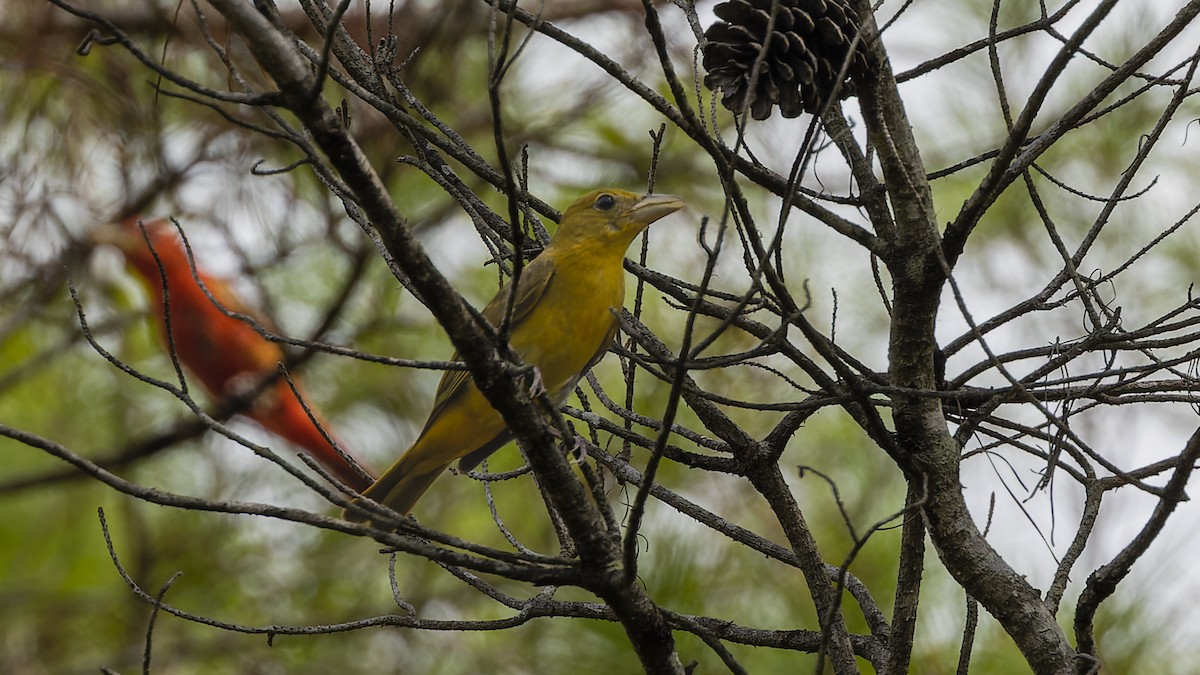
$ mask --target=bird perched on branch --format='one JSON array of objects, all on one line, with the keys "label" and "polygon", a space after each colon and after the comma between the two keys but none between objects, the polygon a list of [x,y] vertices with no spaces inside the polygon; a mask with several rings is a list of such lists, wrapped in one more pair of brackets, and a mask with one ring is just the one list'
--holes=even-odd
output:
[{"label": "bird perched on branch", "polygon": [[[135,217],[121,223],[101,226],[92,230],[92,242],[113,245],[123,253],[128,265],[151,291],[153,307],[165,344],[177,354],[180,362],[215,400],[239,394],[277,372],[277,365],[285,359],[281,346],[264,338],[254,327],[228,313],[254,316],[224,282],[207,274],[197,264],[194,275],[186,251],[173,226],[166,219],[142,223]],[[302,448],[346,485],[360,491],[371,483],[371,477],[338,453],[322,435],[284,380],[280,377],[263,392],[244,414],[275,434]],[[328,434],[328,428],[318,411],[309,403],[309,408]],[[259,325],[269,327],[269,322],[255,317]],[[208,290],[219,306],[204,291]]]},{"label": "bird perched on branch", "polygon": [[[584,373],[604,356],[618,329],[615,313],[623,304],[625,286],[623,264],[626,249],[649,224],[683,207],[682,199],[668,195],[640,195],[616,189],[601,189],[586,194],[567,208],[557,231],[545,250],[522,270],[512,304],[510,345],[523,362],[534,366],[549,397],[561,405]],[[416,442],[363,494],[405,515],[453,461],[458,460],[460,469],[468,471],[513,438],[500,415],[485,399],[466,370],[446,371],[437,389],[432,411]],[[514,289],[510,281],[481,312],[493,326],[501,326]]]}]

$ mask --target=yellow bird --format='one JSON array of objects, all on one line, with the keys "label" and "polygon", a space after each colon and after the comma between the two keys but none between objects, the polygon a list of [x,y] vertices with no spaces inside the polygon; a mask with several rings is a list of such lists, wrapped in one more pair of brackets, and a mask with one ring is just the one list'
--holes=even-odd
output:
[{"label": "yellow bird", "polygon": [[[613,311],[623,306],[625,284],[623,268],[624,253],[635,237],[651,223],[683,207],[684,201],[672,195],[640,195],[617,189],[601,189],[586,194],[568,207],[551,242],[521,273],[512,312],[509,343],[524,363],[534,365],[548,394],[557,405],[564,402],[582,375],[605,355],[619,325]],[[513,438],[500,415],[485,399],[466,370],[446,371],[437,389],[433,408],[416,442],[363,494],[405,515],[454,460],[460,460],[460,469],[469,470]],[[509,282],[481,312],[494,327],[501,325],[513,286]]]}]

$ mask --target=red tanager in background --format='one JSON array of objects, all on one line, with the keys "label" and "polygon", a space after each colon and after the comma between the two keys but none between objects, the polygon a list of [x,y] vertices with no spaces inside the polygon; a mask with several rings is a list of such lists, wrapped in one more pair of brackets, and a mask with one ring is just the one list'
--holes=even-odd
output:
[{"label": "red tanager in background", "polygon": [[[117,225],[102,226],[93,232],[93,241],[114,245],[123,253],[128,265],[152,292],[151,302],[164,338],[193,377],[216,399],[232,396],[273,374],[285,356],[279,345],[264,338],[252,326],[221,311],[196,281],[197,276],[222,307],[232,312],[254,316],[224,282],[209,275],[196,265],[195,277],[175,228],[165,219],[143,223],[145,235],[136,217]],[[267,429],[300,447],[348,486],[361,492],[372,480],[353,467],[325,440],[282,377],[278,379],[243,413]],[[328,434],[330,429],[310,402],[309,408]],[[164,309],[170,314],[171,338],[167,341]],[[169,303],[164,307],[164,290]]]},{"label": "red tanager in background", "polygon": [[[512,310],[509,343],[524,363],[534,365],[551,400],[560,405],[573,390],[578,379],[606,353],[619,327],[614,312],[623,306],[625,284],[623,265],[626,248],[649,224],[683,207],[682,199],[668,195],[640,195],[616,189],[602,189],[586,194],[568,207],[551,242],[521,273]],[[445,372],[437,389],[432,410],[415,443],[365,492],[366,496],[405,515],[451,463],[458,459],[461,470],[471,469],[512,438],[501,416],[485,399],[466,370]],[[513,289],[510,281],[481,312],[493,326],[501,326]]]}]

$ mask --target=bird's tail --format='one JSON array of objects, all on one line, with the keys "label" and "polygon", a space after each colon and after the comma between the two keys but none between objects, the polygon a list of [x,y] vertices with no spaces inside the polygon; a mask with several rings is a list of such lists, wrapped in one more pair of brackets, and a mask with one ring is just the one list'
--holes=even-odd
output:
[{"label": "bird's tail", "polygon": [[[416,454],[410,450],[392,467],[363,493],[363,495],[392,509],[400,514],[407,515],[421,497],[426,492],[450,464],[444,464],[433,467],[421,466]],[[348,510],[344,515],[347,519],[358,521],[370,519],[363,514]]]},{"label": "bird's tail", "polygon": [[[372,481],[369,471],[363,468],[362,463],[355,460],[358,468],[350,464],[326,439],[317,428],[284,382],[278,382],[275,391],[266,394],[273,399],[273,404],[264,410],[251,410],[249,415],[269,430],[303,449],[346,485],[360,492],[367,488]],[[327,424],[321,419],[321,425],[333,437]],[[349,456],[343,445],[339,442],[342,452]]]}]

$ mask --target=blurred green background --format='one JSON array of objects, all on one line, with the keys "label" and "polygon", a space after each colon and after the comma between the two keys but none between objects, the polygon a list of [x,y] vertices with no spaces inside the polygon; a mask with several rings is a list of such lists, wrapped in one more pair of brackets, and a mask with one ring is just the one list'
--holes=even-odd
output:
[{"label": "blurred green background", "polygon": [[[251,166],[282,167],[300,158],[291,147],[232,125],[209,109],[154,92],[155,76],[120,49],[94,46],[87,57],[74,54],[87,26],[49,5],[21,4],[0,29],[0,335],[0,422],[53,440],[87,457],[101,459],[190,415],[177,399],[118,371],[84,342],[66,281],[72,281],[98,341],[122,360],[155,377],[174,377],[147,312],[154,301],[128,276],[114,250],[74,257],[68,244],[107,218],[167,169],[182,174],[148,206],[147,216],[177,216],[204,266],[224,276],[291,335],[308,336],[349,277],[353,255],[367,255],[366,270],[326,340],[378,355],[446,359],[449,342],[419,303],[402,289],[311,171],[250,177]],[[165,602],[213,620],[258,627],[326,625],[395,613],[385,557],[374,542],[273,520],[170,509],[140,502],[81,476],[24,485],[67,465],[25,445],[0,438],[0,672],[27,674],[140,670],[152,608],[123,584],[107,552],[96,511],[103,507],[120,562],[142,589],[154,594],[177,572]],[[638,664],[619,625],[594,621],[545,618],[502,632],[435,632],[376,627],[313,637],[244,635],[159,614],[153,635],[152,673],[494,673],[637,672]],[[593,67],[542,37],[533,39],[506,86],[506,126],[514,143],[528,143],[531,191],[560,208],[579,192],[601,185],[644,188],[658,116]],[[641,580],[655,601],[676,611],[725,618],[753,627],[811,629],[817,624],[800,575],[653,503],[645,531]],[[860,532],[901,509],[905,486],[897,470],[836,410],[811,419],[784,457],[789,479],[829,563],[841,564],[853,546],[826,482],[789,467],[812,466],[835,479],[848,516]],[[486,90],[486,6],[458,0],[446,3],[396,2],[402,50],[420,46],[405,79],[416,95],[490,159],[494,158]],[[1163,578],[1200,592],[1184,512],[1100,615],[1097,634],[1112,673],[1184,673],[1197,656],[1187,601],[1161,598]],[[377,468],[388,466],[421,427],[438,375],[319,354],[300,373],[308,392],[351,448]],[[353,129],[432,256],[468,298],[480,305],[496,290],[497,273],[469,220],[431,180],[396,158],[413,153],[393,130],[352,100]],[[868,260],[814,221],[796,217],[784,254],[812,290],[812,321],[829,328],[837,292],[837,342],[877,369],[885,369],[887,320],[874,291]],[[288,505],[333,514],[333,509],[273,465],[210,432],[120,468],[116,473],[137,483],[183,494]],[[980,54],[903,86],[931,171],[994,147],[1002,133],[986,59]],[[1055,258],[1022,192],[1014,190],[986,218],[961,280],[981,314],[1005,306],[1054,267]],[[991,494],[998,493],[995,544],[1041,587],[1074,530],[1077,513],[1070,490],[1031,499],[1032,525],[1002,489],[1012,477],[978,459],[963,475],[981,523]],[[720,214],[721,198],[714,172],[694,145],[669,129],[655,189],[684,195],[691,208],[651,231],[648,265],[685,279],[699,279],[704,257],[695,239],[700,217]],[[220,89],[227,75],[199,36],[191,7],[112,0],[88,8],[111,15],[156,62]],[[1045,168],[1080,185],[1110,185],[1132,154],[1128,132],[1156,116],[1155,100],[1129,107],[1047,154]],[[986,34],[989,3],[922,2],[887,34],[898,71]],[[600,3],[551,2],[548,19],[591,42],[658,89],[664,89],[638,13]],[[954,673],[966,601],[929,549],[913,673]],[[423,618],[489,620],[513,615],[431,563],[404,555],[395,562],[398,590]],[[1178,152],[1154,158],[1164,179],[1152,214],[1139,204],[1099,247],[1096,259],[1121,260],[1181,212],[1180,175],[1200,175],[1196,156],[1179,137]],[[665,463],[659,481],[730,520],[777,541],[784,540],[769,510],[748,485]],[[1146,316],[1171,304],[1197,275],[1197,237],[1186,230],[1163,246],[1132,287],[1120,288],[1122,304]],[[444,478],[420,505],[421,521],[460,537],[505,547],[477,481]],[[502,519],[524,544],[551,553],[558,547],[528,476],[494,486]],[[1187,408],[1131,419],[1093,419],[1089,432],[1121,429],[1133,450],[1174,443],[1187,422]],[[890,612],[898,528],[875,533],[850,566]],[[762,401],[796,400],[789,383],[760,369],[698,373],[708,389]],[[1023,673],[1023,660],[987,614],[982,615],[971,673]],[[786,170],[805,122],[776,119],[750,128],[749,141],[762,160]],[[751,673],[809,672],[816,659],[786,651],[728,645]],[[1072,589],[1114,552],[1138,521],[1107,520],[1081,564]],[[1111,21],[1100,43],[1114,61],[1144,40],[1154,20]],[[681,337],[681,314],[649,290],[642,319],[674,347]],[[983,173],[978,168],[935,183],[938,208],[949,220]],[[1004,51],[1006,67],[1035,76],[1051,44],[1034,36]],[[679,9],[664,3],[678,69],[689,72],[694,41]],[[1075,195],[1055,193],[1060,228],[1079,234],[1099,207],[1080,208]],[[711,649],[681,634],[679,653],[702,673],[724,671]],[[633,409],[660,415],[666,387],[641,375]],[[739,293],[747,281],[733,242],[715,283]],[[846,191],[846,170],[827,152],[814,172],[832,191]],[[616,401],[625,399],[619,361],[611,355],[595,372]],[[1062,82],[1054,102],[1079,97],[1090,74],[1086,64]],[[730,410],[740,424],[761,435],[780,414]],[[231,428],[286,455],[284,444],[240,417]],[[1036,2],[1004,3],[1007,26],[1031,18]],[[1038,340],[1074,332],[1070,317],[1047,318]],[[722,338],[713,354],[748,348],[755,340],[735,331]],[[778,201],[753,192],[762,223],[774,222]],[[521,465],[512,447],[496,455],[488,468],[497,472]],[[460,170],[468,184],[503,213],[497,193]],[[364,14],[356,3],[346,19],[365,41]],[[539,589],[498,581],[505,592],[531,598]],[[947,312],[945,337],[961,333],[961,321]],[[1137,518],[1148,505],[1131,499],[1122,516]],[[630,496],[616,489],[610,495],[620,517]],[[852,631],[866,630],[859,613],[847,602]],[[555,598],[594,600],[581,592],[560,590]],[[344,93],[331,85],[324,93],[335,104]]]}]

